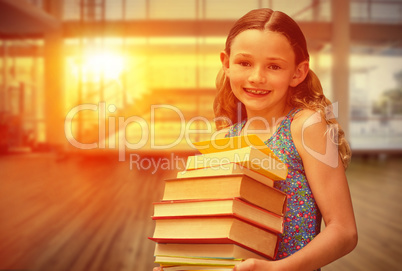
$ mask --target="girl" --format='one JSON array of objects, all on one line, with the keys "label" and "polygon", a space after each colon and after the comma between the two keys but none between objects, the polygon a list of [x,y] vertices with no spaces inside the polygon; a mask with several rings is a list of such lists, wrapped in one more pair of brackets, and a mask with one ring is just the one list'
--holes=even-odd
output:
[{"label": "girl", "polygon": [[[227,137],[251,133],[257,133],[279,158],[289,166],[287,180],[275,182],[275,187],[288,194],[288,206],[285,218],[284,231],[279,247],[276,261],[247,260],[236,267],[235,271],[264,270],[315,270],[351,252],[357,244],[357,232],[347,180],[344,172],[350,159],[350,149],[343,132],[330,114],[331,104],[324,96],[319,80],[309,68],[309,56],[304,35],[295,21],[284,13],[267,9],[257,9],[248,13],[237,21],[228,35],[225,50],[221,53],[222,69],[217,78],[218,95],[215,100],[214,107],[218,129],[222,129]],[[326,226],[320,234],[320,226],[322,217]]]},{"label": "girl", "polygon": [[[315,270],[345,255],[354,249],[357,243],[357,232],[348,185],[344,172],[350,159],[350,150],[342,131],[330,114],[330,103],[324,96],[319,80],[309,68],[309,56],[304,36],[296,22],[284,13],[267,9],[257,9],[246,14],[235,23],[228,36],[225,49],[221,54],[222,68],[217,78],[218,93],[214,105],[218,132],[228,137],[256,132],[278,157],[289,166],[287,180],[275,182],[275,187],[288,194],[288,207],[285,217],[284,230],[275,261],[268,261],[249,259],[236,266],[235,271],[287,270],[308,271]],[[320,227],[322,217],[326,226],[320,234]]]}]

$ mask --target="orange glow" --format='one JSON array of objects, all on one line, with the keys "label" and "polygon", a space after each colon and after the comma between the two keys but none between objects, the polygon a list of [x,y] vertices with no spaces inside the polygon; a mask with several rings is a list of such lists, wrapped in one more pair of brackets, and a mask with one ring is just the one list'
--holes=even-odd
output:
[{"label": "orange glow", "polygon": [[92,54],[87,57],[83,64],[83,68],[84,74],[88,73],[88,75],[91,75],[96,78],[103,75],[105,79],[118,79],[124,69],[124,61],[122,56],[116,54],[108,53],[102,53],[98,54]]},{"label": "orange glow", "polygon": [[73,63],[72,67],[74,75],[78,77],[80,70],[82,71],[82,78],[83,82],[93,82],[100,81],[102,77],[106,80],[118,80],[125,68],[125,64],[124,59],[122,55],[111,52],[103,52],[101,53],[87,53],[81,63]]}]

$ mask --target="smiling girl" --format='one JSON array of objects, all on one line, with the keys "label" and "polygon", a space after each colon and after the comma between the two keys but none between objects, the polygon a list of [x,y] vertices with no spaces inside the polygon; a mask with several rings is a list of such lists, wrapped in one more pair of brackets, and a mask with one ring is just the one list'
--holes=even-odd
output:
[{"label": "smiling girl", "polygon": [[[351,252],[357,244],[357,231],[345,170],[350,160],[350,149],[343,132],[331,114],[331,103],[324,95],[319,80],[309,67],[309,57],[305,37],[296,22],[284,13],[267,9],[257,9],[248,13],[237,21],[228,35],[225,49],[221,54],[222,69],[217,78],[218,95],[215,100],[214,107],[218,127],[228,137],[257,132],[266,145],[284,162],[288,165],[288,175],[286,180],[275,182],[275,187],[288,194],[288,203],[284,226],[284,230],[275,261],[247,260],[236,267],[236,271],[261,270],[304,270],[308,271],[315,270]],[[320,233],[322,217],[326,228]]]},{"label": "smiling girl", "polygon": [[[272,261],[249,259],[236,266],[235,271],[267,271],[271,270],[302,271],[317,270],[331,262],[351,252],[357,244],[357,230],[345,170],[350,160],[350,149],[342,131],[333,116],[330,101],[325,97],[319,80],[309,67],[309,57],[305,37],[296,22],[284,13],[267,9],[259,9],[251,11],[238,20],[229,33],[224,51],[220,55],[222,66],[216,81],[218,93],[214,103],[215,118],[219,134],[228,137],[256,133],[265,143],[288,167],[287,180],[275,181],[274,186],[288,195],[287,209],[284,220],[284,231],[281,237],[276,258]],[[324,230],[320,232],[322,218],[325,224]]]}]

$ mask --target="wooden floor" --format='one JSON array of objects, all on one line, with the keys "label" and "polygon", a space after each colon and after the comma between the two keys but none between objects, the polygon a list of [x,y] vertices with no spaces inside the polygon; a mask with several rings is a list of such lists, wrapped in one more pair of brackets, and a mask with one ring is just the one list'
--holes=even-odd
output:
[{"label": "wooden floor", "polygon": [[[137,170],[137,164],[132,164],[131,170],[129,161],[117,162],[117,156],[87,157],[72,156],[62,160],[50,154],[28,155],[0,156],[0,270],[11,269],[42,271],[141,271],[152,270],[154,243],[146,238],[153,234],[154,224],[150,217],[153,211],[152,202],[160,200],[165,179],[175,176],[175,168],[181,165],[181,160],[159,157],[146,157],[142,166],[149,170]],[[402,203],[401,199],[402,185],[402,158],[377,159],[371,158],[356,158],[347,172],[359,229],[359,245],[351,254],[324,268],[325,271],[342,270],[402,270]],[[153,174],[154,168],[150,163],[159,161],[171,170],[160,170]]]}]

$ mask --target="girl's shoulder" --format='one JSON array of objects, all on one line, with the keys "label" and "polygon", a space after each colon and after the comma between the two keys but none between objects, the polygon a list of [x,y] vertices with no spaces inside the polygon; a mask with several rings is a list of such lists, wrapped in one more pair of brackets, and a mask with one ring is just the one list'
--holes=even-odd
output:
[{"label": "girl's shoulder", "polygon": [[229,126],[223,128],[215,132],[217,135],[216,134],[216,139],[224,138],[227,137],[231,137],[240,135],[244,125],[246,121],[242,121]]},{"label": "girl's shoulder", "polygon": [[291,127],[291,131],[292,135],[295,145],[299,152],[302,157],[305,152],[309,150],[315,152],[324,153],[326,148],[327,140],[326,138],[328,127],[325,117],[320,112],[308,109],[303,109],[296,113],[292,122]]},{"label": "girl's shoulder", "polygon": [[326,121],[324,117],[317,111],[316,111],[309,109],[304,109],[300,110],[294,115],[292,123],[292,130],[299,131],[303,131],[308,128],[319,128],[326,127],[327,122]]},{"label": "girl's shoulder", "polygon": [[215,131],[214,135],[213,135],[215,139],[220,139],[225,138],[230,131],[232,127],[230,126],[216,131]]}]

